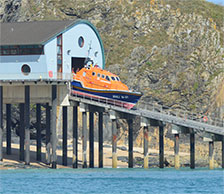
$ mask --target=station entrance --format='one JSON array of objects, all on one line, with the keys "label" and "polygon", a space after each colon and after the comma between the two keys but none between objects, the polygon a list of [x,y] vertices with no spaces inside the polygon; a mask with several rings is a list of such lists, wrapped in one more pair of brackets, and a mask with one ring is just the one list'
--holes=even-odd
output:
[{"label": "station entrance", "polygon": [[86,58],[76,57],[72,57],[72,62],[71,69],[72,67],[72,72],[76,73],[77,72],[83,68],[85,64]]}]

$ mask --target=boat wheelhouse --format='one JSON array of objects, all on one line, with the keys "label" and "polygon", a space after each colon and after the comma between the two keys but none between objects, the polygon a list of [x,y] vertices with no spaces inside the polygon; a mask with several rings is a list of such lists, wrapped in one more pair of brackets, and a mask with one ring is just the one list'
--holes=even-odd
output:
[{"label": "boat wheelhouse", "polygon": [[82,96],[86,98],[90,98],[91,99],[96,100],[100,99],[101,101],[103,100],[107,103],[123,107],[130,109],[135,105],[142,95],[141,93],[137,92],[130,91],[126,85],[121,82],[120,78],[116,75],[100,68],[98,67],[91,67],[91,65],[88,66],[75,73],[73,77],[73,81],[71,85],[72,87],[72,95]]}]

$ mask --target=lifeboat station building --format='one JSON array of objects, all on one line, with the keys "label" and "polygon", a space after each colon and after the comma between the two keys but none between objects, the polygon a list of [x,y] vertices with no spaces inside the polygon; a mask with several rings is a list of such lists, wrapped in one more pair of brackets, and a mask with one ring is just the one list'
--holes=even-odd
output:
[{"label": "lifeboat station building", "polygon": [[0,63],[0,80],[32,80],[37,79],[50,80],[54,79],[66,80],[70,79],[71,71],[82,67],[87,60],[90,60],[102,68],[104,67],[104,51],[101,39],[95,27],[87,21],[79,20],[81,21],[42,21],[30,22],[8,23],[0,23],[1,30],[0,41],[0,54],[1,58]]},{"label": "lifeboat station building", "polygon": [[[40,21],[28,22],[6,23],[0,23],[0,161],[2,159],[3,111],[3,104],[6,104],[6,112],[10,118],[10,108],[11,104],[20,104],[21,111],[24,118],[25,134],[27,135],[26,139],[29,139],[29,111],[30,103],[37,104],[48,104],[52,113],[50,118],[52,139],[56,139],[56,119],[57,106],[69,106],[69,88],[73,73],[81,69],[86,64],[98,65],[99,67],[104,68],[105,64],[104,50],[101,38],[93,24],[85,20],[78,20],[74,21]],[[56,152],[56,143],[52,142],[52,147],[54,155]],[[27,150],[25,161],[29,164],[29,154]],[[56,160],[53,155],[53,168],[55,165]]]},{"label": "lifeboat station building", "polygon": [[[17,85],[17,87],[3,87],[4,100],[6,103],[23,101],[23,87],[18,87],[21,85],[34,83],[42,86],[37,89],[35,86],[35,89],[31,87],[31,99],[34,103],[36,98],[40,102],[44,102],[49,100],[50,90],[44,85],[55,82],[58,85],[72,80],[72,73],[82,68],[85,64],[90,62],[94,65],[104,68],[105,64],[104,51],[102,41],[95,27],[89,22],[85,20],[80,20],[76,21],[39,21],[29,22],[7,23],[0,23],[0,84],[9,85],[6,83],[10,83],[10,86]],[[60,91],[59,99],[62,98],[62,91]]]}]

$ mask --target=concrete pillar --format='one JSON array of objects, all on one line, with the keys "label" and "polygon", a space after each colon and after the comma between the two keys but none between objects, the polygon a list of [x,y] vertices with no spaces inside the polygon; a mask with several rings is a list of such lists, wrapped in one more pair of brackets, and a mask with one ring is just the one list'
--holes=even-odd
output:
[{"label": "concrete pillar", "polygon": [[144,126],[143,132],[144,140],[144,168],[148,168],[148,135],[149,133],[148,126]]},{"label": "concrete pillar", "polygon": [[73,168],[78,168],[78,115],[77,106],[73,106],[73,158],[72,162],[73,164]]},{"label": "concrete pillar", "polygon": [[193,169],[195,168],[195,133],[193,132],[191,133],[190,134],[190,168]]},{"label": "concrete pillar", "polygon": [[7,127],[6,125],[7,131],[7,147],[6,152],[9,156],[11,153],[11,104],[6,104],[6,113],[7,117],[6,115],[7,121]]},{"label": "concrete pillar", "polygon": [[68,121],[67,116],[67,107],[65,106],[63,106],[63,149],[62,147],[63,151],[63,165],[66,166],[67,166],[67,125]]},{"label": "concrete pillar", "polygon": [[3,86],[0,86],[0,161],[3,161]]},{"label": "concrete pillar", "polygon": [[30,164],[30,86],[25,86],[25,102],[24,117],[25,133],[25,164],[28,165]]},{"label": "concrete pillar", "polygon": [[179,134],[175,134],[175,140],[174,151],[175,155],[174,162],[175,168],[178,169],[180,168],[179,155]]},{"label": "concrete pillar", "polygon": [[50,108],[49,103],[47,103],[46,106],[46,163],[49,165],[51,162],[50,151],[51,147],[50,136],[50,131],[51,127],[50,129],[51,113],[50,115],[51,111],[51,106]]},{"label": "concrete pillar", "polygon": [[209,169],[212,169],[210,170],[214,169],[214,143],[215,142],[211,141],[209,143]]},{"label": "concrete pillar", "polygon": [[103,112],[99,112],[98,124],[99,134],[99,168],[103,168]]},{"label": "concrete pillar", "polygon": [[37,142],[36,147],[37,145],[36,150],[37,148],[36,157],[37,161],[41,161],[41,106],[40,104],[36,104],[36,129],[37,131],[36,135],[37,133],[36,138]]},{"label": "concrete pillar", "polygon": [[19,104],[20,116],[19,128],[20,132],[19,130],[20,138],[20,152],[19,157],[20,161],[24,161],[24,149],[25,141],[24,143],[25,137],[25,131],[24,118],[24,114],[25,104],[23,103],[21,103]]},{"label": "concrete pillar", "polygon": [[129,168],[133,168],[133,119],[128,119],[128,127],[129,127],[128,131],[129,135],[128,137],[129,151],[129,159],[128,166]]},{"label": "concrete pillar", "polygon": [[82,112],[82,129],[83,127],[82,132],[82,156],[83,168],[87,168],[87,112]]},{"label": "concrete pillar", "polygon": [[222,168],[224,168],[224,136],[222,136]]},{"label": "concrete pillar", "polygon": [[56,129],[57,113],[57,85],[52,85],[52,101],[51,118],[51,125],[50,123],[51,131],[51,137],[52,153],[52,168],[55,169],[57,168],[57,156],[56,152],[57,146],[57,138]]},{"label": "concrete pillar", "polygon": [[112,119],[112,168],[117,168],[117,132],[116,119]]},{"label": "concrete pillar", "polygon": [[164,168],[164,126],[162,125],[160,126],[159,127],[159,166],[160,168]]},{"label": "concrete pillar", "polygon": [[90,168],[94,168],[94,114],[93,112],[89,112],[89,166]]}]

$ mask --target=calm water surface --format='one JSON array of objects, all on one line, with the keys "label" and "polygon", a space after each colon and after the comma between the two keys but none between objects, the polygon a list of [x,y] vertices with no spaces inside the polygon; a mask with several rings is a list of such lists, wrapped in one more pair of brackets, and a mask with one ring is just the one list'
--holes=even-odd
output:
[{"label": "calm water surface", "polygon": [[18,194],[88,194],[86,193],[95,194],[144,194],[148,193],[161,194],[189,194],[187,193],[196,194],[224,194],[224,170],[214,170],[198,169],[196,170],[182,169],[178,171],[173,169],[151,169],[147,170],[141,169],[66,169],[53,170],[49,169],[27,169],[25,170],[0,170],[0,193],[5,194],[17,193]]}]

